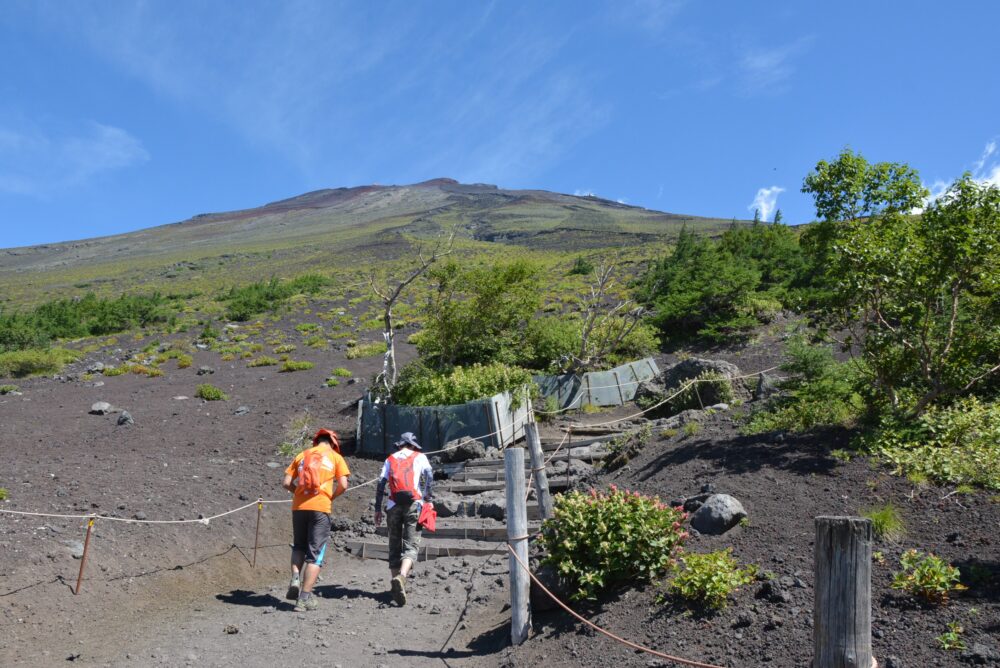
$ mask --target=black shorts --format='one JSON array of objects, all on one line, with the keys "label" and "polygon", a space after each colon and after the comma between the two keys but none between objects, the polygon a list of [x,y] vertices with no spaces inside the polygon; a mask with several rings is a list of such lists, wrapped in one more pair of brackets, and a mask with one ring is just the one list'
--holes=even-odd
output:
[{"label": "black shorts", "polygon": [[293,549],[305,552],[305,563],[313,563],[322,564],[323,557],[331,529],[331,519],[329,514],[310,510],[293,510]]}]

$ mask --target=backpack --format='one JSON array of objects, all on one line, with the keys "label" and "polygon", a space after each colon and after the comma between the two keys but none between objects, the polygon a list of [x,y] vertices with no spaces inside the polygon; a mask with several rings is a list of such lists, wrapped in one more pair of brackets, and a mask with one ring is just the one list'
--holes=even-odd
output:
[{"label": "backpack", "polygon": [[395,504],[406,506],[421,498],[420,492],[415,488],[414,473],[414,465],[419,453],[411,452],[407,457],[403,458],[392,456],[388,458],[389,470],[389,480],[388,478],[390,497]]},{"label": "backpack", "polygon": [[314,448],[305,451],[303,458],[299,465],[297,486],[303,493],[313,495],[320,493],[328,477],[326,473],[328,467],[323,465],[326,459],[324,454]]}]

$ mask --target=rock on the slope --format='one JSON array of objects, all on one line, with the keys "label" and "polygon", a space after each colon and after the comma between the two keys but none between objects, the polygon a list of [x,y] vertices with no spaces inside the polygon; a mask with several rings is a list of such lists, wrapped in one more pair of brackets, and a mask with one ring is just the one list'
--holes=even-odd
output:
[{"label": "rock on the slope", "polygon": [[100,362],[95,362],[88,365],[85,369],[86,373],[93,374],[102,372],[105,368],[104,364]]},{"label": "rock on the slope", "polygon": [[117,425],[119,426],[134,425],[134,419],[128,411],[122,411],[117,420]]},{"label": "rock on the slope", "polygon": [[250,407],[246,406],[240,406],[234,411],[234,415],[238,416],[242,416],[250,413],[251,411]]},{"label": "rock on the slope", "polygon": [[[737,378],[742,375],[740,369],[735,365],[729,362],[691,357],[667,368],[661,376],[664,387],[669,388],[674,388],[705,373],[711,372],[732,380],[733,395],[742,400],[750,399],[750,393],[743,379]],[[720,403],[726,398],[719,395],[711,385],[703,383],[697,387],[704,406]]]},{"label": "rock on the slope", "polygon": [[727,494],[713,494],[691,515],[690,522],[692,527],[701,533],[711,535],[721,535],[735,526],[743,519],[747,517],[747,513],[739,500]]},{"label": "rock on the slope", "polygon": [[755,401],[768,399],[780,391],[776,380],[764,373],[760,373],[757,378],[756,384],[753,393],[753,398]]},{"label": "rock on the slope", "polygon": [[105,415],[118,411],[110,403],[102,401],[93,403],[89,412],[94,415]]},{"label": "rock on the slope", "polygon": [[210,375],[215,373],[215,369],[211,367],[207,366],[200,366],[197,372],[197,376]]},{"label": "rock on the slope", "polygon": [[446,451],[442,453],[442,460],[450,463],[466,461],[472,459],[484,458],[486,455],[486,449],[484,445],[481,441],[471,439],[467,437],[447,442],[445,446]]},{"label": "rock on the slope", "polygon": [[983,642],[975,642],[965,651],[961,655],[962,660],[975,665],[993,665],[1000,664],[1000,651],[993,645]]}]

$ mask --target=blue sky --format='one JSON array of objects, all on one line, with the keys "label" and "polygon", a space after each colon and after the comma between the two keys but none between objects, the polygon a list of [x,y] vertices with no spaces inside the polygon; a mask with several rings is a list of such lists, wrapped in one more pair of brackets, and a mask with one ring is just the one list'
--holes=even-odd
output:
[{"label": "blue sky", "polygon": [[872,160],[906,160],[936,189],[967,170],[999,183],[1000,90],[996,78],[1000,4],[989,2],[722,2],[667,0],[532,2],[329,2],[48,2],[7,0],[0,15],[0,247],[85,238],[178,221],[203,212],[245,208],[324,187],[415,182],[441,176],[508,187],[588,193],[664,211],[726,217],[751,217],[755,202],[769,213],[780,206],[788,223],[812,219],[811,200],[799,192],[803,175],[848,144]]}]

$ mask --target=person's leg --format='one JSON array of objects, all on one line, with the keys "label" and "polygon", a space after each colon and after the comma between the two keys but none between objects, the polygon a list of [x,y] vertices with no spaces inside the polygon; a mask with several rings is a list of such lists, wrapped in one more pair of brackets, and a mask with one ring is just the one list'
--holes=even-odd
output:
[{"label": "person's leg", "polygon": [[290,561],[291,579],[285,597],[294,600],[299,597],[301,580],[300,575],[305,558],[309,527],[308,516],[308,511],[293,511],[292,515],[293,531],[293,544]]},{"label": "person's leg", "polygon": [[414,564],[418,560],[421,537],[421,533],[417,523],[419,518],[418,504],[414,503],[407,510],[401,519],[401,525],[402,545],[400,567],[399,573],[404,579],[408,577]]},{"label": "person's leg", "polygon": [[304,560],[304,565],[301,571],[301,586],[299,595],[296,605],[296,611],[311,610],[317,608],[317,603],[314,599],[312,593],[319,574],[330,531],[330,516],[324,513],[311,511],[309,519],[308,540]]},{"label": "person's leg", "polygon": [[391,579],[399,575],[401,567],[400,563],[402,548],[402,524],[399,506],[394,506],[386,512],[386,519],[389,544],[389,564]]}]

